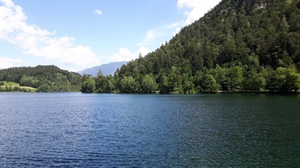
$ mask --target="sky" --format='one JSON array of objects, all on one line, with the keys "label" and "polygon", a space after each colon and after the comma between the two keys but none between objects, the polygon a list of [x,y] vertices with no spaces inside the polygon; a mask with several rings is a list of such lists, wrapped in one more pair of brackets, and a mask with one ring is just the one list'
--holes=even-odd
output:
[{"label": "sky", "polygon": [[138,57],[140,53],[143,56],[155,50],[168,41],[183,27],[192,23],[200,18],[218,4],[222,0],[90,0],[86,1],[82,0],[0,0],[0,69],[19,66],[54,65],[66,70],[77,71],[111,62],[124,61],[131,61]]}]

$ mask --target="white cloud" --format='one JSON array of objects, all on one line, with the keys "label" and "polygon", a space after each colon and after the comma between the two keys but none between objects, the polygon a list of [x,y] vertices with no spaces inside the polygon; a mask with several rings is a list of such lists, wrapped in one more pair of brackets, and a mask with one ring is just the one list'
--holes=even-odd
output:
[{"label": "white cloud", "polygon": [[182,28],[178,27],[174,30],[176,31],[173,33],[174,37],[177,33],[179,33],[181,29]]},{"label": "white cloud", "polygon": [[147,42],[154,39],[158,36],[157,30],[153,29],[151,29],[147,31],[146,36],[144,40],[146,42]]},{"label": "white cloud", "polygon": [[153,28],[147,31],[145,37],[142,42],[137,45],[139,45],[141,46],[150,44],[151,43],[157,39],[169,34],[171,34],[170,32],[176,32],[171,35],[173,35],[177,33],[178,31],[177,29],[181,30],[180,29],[180,27],[184,26],[184,23],[182,22],[174,22],[176,23],[166,24],[156,28]]},{"label": "white cloud", "polygon": [[147,47],[141,46],[138,52],[143,56],[147,55],[150,51]]},{"label": "white cloud", "polygon": [[82,46],[80,45],[76,47],[72,47],[72,42],[76,39],[67,37],[64,37],[60,38],[54,38],[48,39],[43,42],[46,45],[37,47],[32,47],[22,53],[29,54],[31,54],[37,56],[43,57],[47,59],[57,59],[59,60],[61,64],[67,65],[71,67],[74,66],[78,69],[82,69],[92,65],[98,65],[100,62],[90,47],[86,46]]},{"label": "white cloud", "polygon": [[108,57],[109,60],[112,61],[130,61],[135,59],[138,58],[138,57],[140,53],[143,57],[144,56],[150,52],[151,51],[147,48],[143,46],[141,46],[137,52],[131,52],[129,49],[125,48],[119,48],[119,52],[118,53]]},{"label": "white cloud", "polygon": [[101,15],[102,15],[102,11],[98,9],[96,9],[95,12],[96,14]]},{"label": "white cloud", "polygon": [[188,8],[192,9],[189,11],[185,11],[184,13],[187,17],[185,21],[185,24],[188,25],[192,23],[202,17],[206,13],[219,3],[221,0],[183,0],[178,0],[177,3],[177,7],[180,8]]},{"label": "white cloud", "polygon": [[15,58],[4,57],[0,57],[0,69],[3,69],[16,66],[15,63],[19,63],[23,62],[23,60],[19,58],[13,59]]},{"label": "white cloud", "polygon": [[27,17],[23,12],[21,7],[16,5],[10,0],[0,0],[3,4],[3,6],[0,6],[0,39],[4,40],[17,45],[23,50],[23,53],[43,57],[47,59],[55,59],[61,61],[59,62],[70,67],[70,69],[76,67],[76,69],[81,69],[99,64],[99,60],[89,46],[73,46],[72,42],[76,39],[69,37],[62,37],[58,38],[54,37],[55,32],[49,32],[48,30],[44,30],[35,25],[28,25],[26,22]]}]

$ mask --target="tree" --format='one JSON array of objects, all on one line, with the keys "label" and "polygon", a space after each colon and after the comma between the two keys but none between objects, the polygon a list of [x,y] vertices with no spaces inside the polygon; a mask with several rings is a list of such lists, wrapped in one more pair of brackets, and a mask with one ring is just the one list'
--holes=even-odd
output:
[{"label": "tree", "polygon": [[50,87],[49,85],[45,83],[45,84],[42,85],[38,87],[37,92],[48,92],[48,91]]},{"label": "tree", "polygon": [[147,73],[143,79],[141,89],[142,87],[142,92],[147,93],[154,93],[157,88],[157,85],[152,75],[148,75]]},{"label": "tree", "polygon": [[160,93],[170,93],[173,89],[174,88],[170,85],[168,77],[164,74],[162,74],[162,76],[160,78],[159,87]]},{"label": "tree", "polygon": [[168,79],[168,85],[170,90],[171,88],[170,92],[173,91],[179,91],[179,93],[182,89],[182,76],[180,70],[182,70],[182,68],[177,68],[179,67],[172,66],[169,73],[167,77]]},{"label": "tree", "polygon": [[22,75],[24,76],[21,78],[19,84],[20,82],[20,86],[35,86],[35,81],[33,77],[31,76]]},{"label": "tree", "polygon": [[183,92],[186,94],[192,94],[196,91],[194,91],[194,86],[193,82],[189,81],[190,80],[185,79],[183,83]]},{"label": "tree", "polygon": [[120,86],[121,88],[120,89],[121,93],[136,93],[138,90],[138,85],[132,76],[126,77],[127,76],[123,77],[120,84],[122,86]]},{"label": "tree", "polygon": [[99,76],[95,78],[96,88],[95,86],[95,91],[99,93],[109,93],[113,91],[115,86],[114,85],[110,78],[107,76]]},{"label": "tree", "polygon": [[275,81],[274,81],[276,88],[274,89],[278,92],[295,92],[299,90],[300,86],[300,75],[295,72],[295,70],[288,68],[287,68],[280,67],[276,69],[275,76]]},{"label": "tree", "polygon": [[229,89],[227,88],[226,77],[226,73],[227,69],[221,67],[217,64],[215,69],[213,70],[215,71],[213,77],[214,75],[214,79],[215,78],[217,83],[220,84],[220,89],[225,90]]},{"label": "tree", "polygon": [[220,85],[218,84],[213,76],[209,74],[205,74],[202,80],[201,88],[203,89],[203,92],[207,92],[209,93],[218,91],[220,87]]},{"label": "tree", "polygon": [[104,77],[104,75],[101,69],[99,69],[97,75],[97,77]]},{"label": "tree", "polygon": [[101,93],[105,92],[105,88],[106,80],[105,76],[97,75],[98,76],[94,79],[95,81],[95,91],[99,93]]},{"label": "tree", "polygon": [[242,88],[243,78],[243,69],[241,67],[237,66],[233,66],[228,69],[227,70],[225,75],[226,77],[226,81],[227,89],[230,91],[236,91],[241,89]]},{"label": "tree", "polygon": [[93,93],[95,89],[95,82],[90,76],[89,78],[82,82],[82,85],[81,89],[82,93]]},{"label": "tree", "polygon": [[257,73],[257,72],[253,70],[249,72],[248,72],[247,76],[244,81],[244,85],[243,86],[244,90],[249,91],[261,91],[265,89],[266,84],[266,80],[263,75],[262,73]]},{"label": "tree", "polygon": [[193,82],[194,80],[193,84],[194,83],[195,90],[197,93],[202,91],[202,90],[201,86],[203,73],[199,71],[196,71],[196,73],[193,79],[194,79]]}]

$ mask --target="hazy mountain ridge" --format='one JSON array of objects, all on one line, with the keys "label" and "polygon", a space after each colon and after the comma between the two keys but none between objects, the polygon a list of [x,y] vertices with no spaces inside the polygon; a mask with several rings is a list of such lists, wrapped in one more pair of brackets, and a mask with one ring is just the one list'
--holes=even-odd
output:
[{"label": "hazy mountain ridge", "polygon": [[108,75],[114,75],[114,74],[119,67],[119,70],[122,66],[127,64],[126,60],[121,62],[113,62],[106,64],[102,64],[102,65],[89,68],[79,71],[77,72],[82,75],[87,74],[89,74],[95,77],[97,76],[97,74],[99,71],[100,70],[102,71],[103,75],[107,76]]}]

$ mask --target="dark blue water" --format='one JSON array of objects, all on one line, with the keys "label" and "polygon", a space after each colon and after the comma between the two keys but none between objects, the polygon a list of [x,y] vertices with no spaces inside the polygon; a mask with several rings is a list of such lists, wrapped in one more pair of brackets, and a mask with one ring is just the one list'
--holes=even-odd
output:
[{"label": "dark blue water", "polygon": [[37,94],[11,93],[2,93],[0,97],[0,167],[242,167],[300,167],[300,96],[260,95],[250,94],[210,95],[142,95],[59,93]]}]

